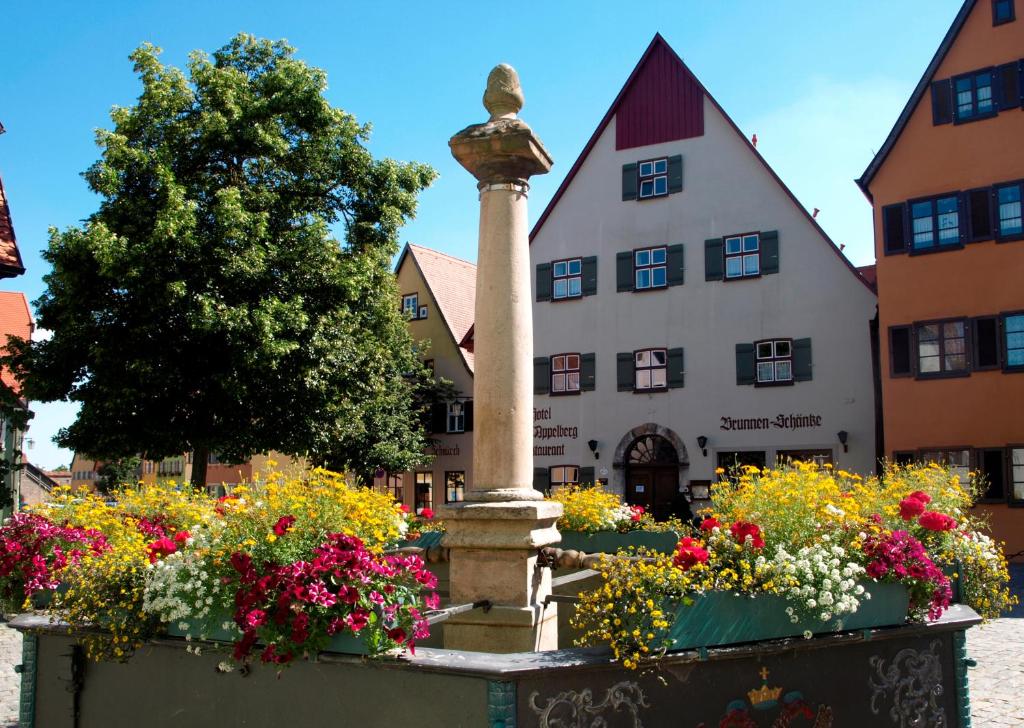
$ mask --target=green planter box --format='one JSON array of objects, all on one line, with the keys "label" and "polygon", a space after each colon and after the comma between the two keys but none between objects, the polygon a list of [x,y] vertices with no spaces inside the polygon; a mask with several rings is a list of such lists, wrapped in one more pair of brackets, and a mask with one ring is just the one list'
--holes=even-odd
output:
[{"label": "green planter box", "polygon": [[[669,636],[674,640],[673,650],[715,646],[799,636],[809,629],[813,634],[835,633],[834,622],[827,623],[816,620],[792,623],[785,610],[790,605],[783,597],[771,595],[746,596],[725,592],[712,592],[696,598],[692,606],[676,606],[676,620],[669,630]],[[904,585],[869,582],[864,584],[872,599],[863,601],[857,611],[842,618],[844,631],[905,624],[909,603],[909,595]]]},{"label": "green planter box", "polygon": [[[208,619],[205,623],[197,622],[188,622],[188,629],[181,629],[179,623],[167,625],[167,635],[178,637],[190,637],[194,640],[202,639],[208,641],[227,643],[232,643],[240,639],[241,635],[233,623],[231,629],[225,630],[222,624],[232,621],[230,614],[222,614],[215,618]],[[332,637],[323,652],[365,655],[368,651],[364,638],[346,631]]]},{"label": "green planter box", "polygon": [[556,545],[563,550],[575,550],[587,553],[616,553],[622,549],[642,547],[666,554],[674,552],[680,536],[674,532],[655,532],[638,530],[624,533],[612,531],[605,531],[594,533],[587,533],[571,531],[561,531],[562,542]]}]

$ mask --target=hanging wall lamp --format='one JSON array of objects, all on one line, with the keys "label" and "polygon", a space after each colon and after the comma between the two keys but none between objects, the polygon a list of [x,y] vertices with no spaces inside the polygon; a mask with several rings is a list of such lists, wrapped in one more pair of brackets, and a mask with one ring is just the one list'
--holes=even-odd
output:
[{"label": "hanging wall lamp", "polygon": [[848,452],[848,447],[847,443],[848,439],[848,431],[842,430],[837,433],[838,440],[842,444],[844,453]]},{"label": "hanging wall lamp", "polygon": [[592,439],[588,440],[587,444],[589,448],[594,455],[595,459],[599,459],[598,445],[599,445],[598,441]]},{"label": "hanging wall lamp", "polygon": [[708,439],[706,435],[702,435],[697,437],[697,443],[702,452],[702,454],[705,458],[707,455],[707,447]]}]

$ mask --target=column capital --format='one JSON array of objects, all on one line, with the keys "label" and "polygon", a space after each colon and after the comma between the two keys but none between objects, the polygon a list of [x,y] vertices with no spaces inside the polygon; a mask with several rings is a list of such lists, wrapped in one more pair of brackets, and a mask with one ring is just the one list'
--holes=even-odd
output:
[{"label": "column capital", "polygon": [[459,163],[482,184],[525,183],[532,175],[545,174],[550,170],[553,160],[541,141],[523,120],[516,118],[503,118],[467,127],[452,137],[449,142],[452,153]]}]

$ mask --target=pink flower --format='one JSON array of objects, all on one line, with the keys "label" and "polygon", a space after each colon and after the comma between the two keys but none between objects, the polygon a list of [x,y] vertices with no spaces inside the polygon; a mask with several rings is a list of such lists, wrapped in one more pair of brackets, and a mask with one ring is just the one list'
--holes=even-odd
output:
[{"label": "pink flower", "polygon": [[926,529],[933,531],[949,531],[955,528],[957,524],[955,520],[949,516],[935,511],[925,511],[918,520],[919,524]]},{"label": "pink flower", "polygon": [[404,629],[400,627],[385,630],[388,637],[396,642],[396,643],[401,644],[406,640],[407,635]]},{"label": "pink flower", "polygon": [[707,562],[709,555],[707,551],[702,547],[702,542],[691,537],[684,537],[679,542],[676,553],[673,560],[675,565],[684,571],[688,570],[697,564]]},{"label": "pink flower", "polygon": [[253,609],[246,614],[244,620],[244,624],[247,629],[255,629],[265,623],[266,619],[266,614],[263,610]]},{"label": "pink flower", "polygon": [[901,517],[904,521],[909,521],[923,513],[925,510],[925,503],[909,495],[901,501],[899,505]]},{"label": "pink flower", "polygon": [[736,541],[744,545],[748,536],[751,538],[751,546],[756,549],[764,548],[765,542],[761,534],[760,528],[755,524],[747,522],[735,521],[730,528],[730,532]]}]

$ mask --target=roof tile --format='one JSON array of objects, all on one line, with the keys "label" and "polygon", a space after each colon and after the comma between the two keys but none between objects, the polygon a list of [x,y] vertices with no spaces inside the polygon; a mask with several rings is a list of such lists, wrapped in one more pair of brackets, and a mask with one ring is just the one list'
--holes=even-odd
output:
[{"label": "roof tile", "polygon": [[[476,265],[441,252],[409,243],[408,248],[417,264],[439,308],[442,317],[451,332],[456,344],[460,345],[473,324],[474,318],[476,280]],[[472,352],[460,346],[460,351],[470,371],[474,370],[474,357]]]}]

